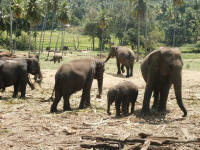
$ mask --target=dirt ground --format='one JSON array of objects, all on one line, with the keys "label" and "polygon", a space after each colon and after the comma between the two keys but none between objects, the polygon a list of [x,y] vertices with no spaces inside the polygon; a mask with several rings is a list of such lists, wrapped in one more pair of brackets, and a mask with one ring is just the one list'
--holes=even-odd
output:
[{"label": "dirt ground", "polygon": [[[163,137],[174,137],[184,141],[200,138],[200,97],[200,72],[183,70],[183,100],[188,112],[188,116],[184,118],[181,117],[183,113],[182,113],[177,104],[175,99],[174,90],[171,88],[167,106],[168,111],[167,111],[166,115],[160,115],[156,113],[146,116],[141,115],[140,111],[142,106],[143,97],[145,84],[140,72],[136,71],[133,77],[128,79],[123,76],[116,76],[115,74],[105,73],[104,78],[103,91],[103,95],[101,99],[96,98],[97,90],[97,84],[94,79],[91,94],[91,98],[92,108],[80,110],[78,108],[80,101],[81,91],[76,93],[71,96],[70,101],[73,111],[69,112],[62,112],[63,100],[60,101],[58,109],[60,113],[54,114],[50,113],[50,107],[52,103],[46,101],[51,95],[54,84],[54,77],[56,70],[43,70],[44,79],[42,84],[42,88],[36,85],[36,90],[31,91],[29,87],[27,89],[27,99],[11,99],[13,87],[7,88],[5,93],[0,93],[2,97],[0,101],[0,149],[9,149],[13,150],[24,149],[45,150],[72,149],[83,149],[80,144],[91,144],[97,142],[81,138],[85,136],[122,138],[130,136],[136,136],[140,133],[150,134],[154,136]],[[114,103],[111,108],[112,115],[108,116],[106,112],[106,95],[109,88],[124,80],[132,81],[139,86],[139,94],[135,109],[135,113],[126,117],[119,118],[115,118],[115,114]],[[188,143],[175,143],[166,146],[179,150],[189,150],[200,149],[200,143],[196,142],[190,142]]]}]

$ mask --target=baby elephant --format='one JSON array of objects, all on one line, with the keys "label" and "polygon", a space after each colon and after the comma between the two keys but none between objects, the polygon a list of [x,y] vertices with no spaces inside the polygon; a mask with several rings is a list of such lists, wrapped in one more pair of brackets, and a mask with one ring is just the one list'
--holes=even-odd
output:
[{"label": "baby elephant", "polygon": [[130,102],[132,105],[131,109],[131,113],[135,112],[134,111],[134,107],[138,94],[138,89],[136,85],[131,82],[127,81],[125,81],[116,85],[110,89],[109,90],[107,94],[107,112],[110,116],[111,112],[110,111],[110,106],[115,100],[116,116],[120,116],[120,105],[122,105],[122,111],[123,115],[127,115],[129,112],[129,106]]},{"label": "baby elephant", "polygon": [[61,63],[59,62],[63,60],[62,54],[55,54],[51,60],[49,61],[54,61],[54,65],[56,62]]}]

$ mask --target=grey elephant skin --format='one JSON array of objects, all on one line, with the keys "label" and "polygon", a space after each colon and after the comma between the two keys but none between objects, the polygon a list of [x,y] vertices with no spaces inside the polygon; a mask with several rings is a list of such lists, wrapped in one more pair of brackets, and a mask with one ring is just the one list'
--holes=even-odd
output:
[{"label": "grey elephant skin", "polygon": [[90,92],[93,80],[93,79],[97,79],[98,85],[99,94],[98,97],[100,97],[102,93],[103,78],[104,68],[104,62],[100,60],[93,59],[87,58],[89,59],[82,59],[74,60],[66,64],[63,64],[58,70],[55,76],[55,84],[54,88],[55,92],[55,98],[51,107],[51,112],[56,112],[57,110],[57,106],[62,96],[64,99],[64,104],[63,109],[66,110],[71,110],[70,104],[69,101],[70,95],[82,89],[83,89],[81,100],[79,107],[81,109],[85,107],[90,106]]},{"label": "grey elephant skin", "polygon": [[154,93],[154,100],[153,107],[158,109],[158,111],[162,112],[166,112],[166,108],[167,100],[170,88],[173,84],[174,88],[177,102],[180,108],[183,112],[184,113],[183,117],[187,116],[187,112],[182,101],[182,70],[183,62],[181,56],[181,54],[179,50],[174,48],[161,48],[157,50],[155,50],[146,56],[142,64],[141,65],[141,69],[142,75],[146,83],[142,110],[145,114],[149,112],[150,99],[153,91]]},{"label": "grey elephant skin", "polygon": [[132,50],[125,46],[113,46],[111,49],[107,58],[105,61],[106,62],[112,57],[116,57],[117,68],[118,68],[117,74],[121,74],[121,70],[122,72],[123,73],[125,72],[124,67],[126,67],[127,74],[126,77],[134,76],[133,75],[133,68],[135,59],[134,54]]},{"label": "grey elephant skin", "polygon": [[55,54],[51,60],[49,61],[54,61],[54,65],[56,62],[61,63],[59,62],[63,60],[62,54]]},{"label": "grey elephant skin", "polygon": [[127,115],[129,112],[129,105],[131,102],[131,113],[135,112],[134,111],[135,102],[136,102],[138,94],[138,90],[137,86],[133,83],[128,81],[123,81],[125,82],[122,82],[109,89],[108,93],[107,94],[107,112],[110,116],[110,105],[114,102],[115,102],[116,114],[116,116],[120,116],[120,107],[122,104],[122,109],[123,115]]},{"label": "grey elephant skin", "polygon": [[26,91],[26,86],[28,81],[29,83],[28,75],[29,73],[38,77],[41,82],[42,80],[42,76],[40,68],[40,65],[37,59],[33,58],[21,59],[8,59],[2,58],[4,59],[0,59],[0,89],[4,89],[7,87],[14,85],[14,90],[13,97],[16,97],[18,93],[19,89],[21,92],[21,97],[25,97]]}]

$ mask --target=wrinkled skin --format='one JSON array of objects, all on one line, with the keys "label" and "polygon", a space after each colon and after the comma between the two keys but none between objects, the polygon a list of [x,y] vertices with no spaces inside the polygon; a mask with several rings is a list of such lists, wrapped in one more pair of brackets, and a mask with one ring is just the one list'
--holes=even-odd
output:
[{"label": "wrinkled skin", "polygon": [[64,104],[63,109],[66,110],[71,110],[70,104],[69,101],[70,96],[77,91],[82,90],[83,90],[81,100],[79,107],[81,109],[90,106],[90,92],[93,80],[93,79],[97,79],[98,85],[99,95],[96,96],[101,98],[103,81],[104,66],[104,62],[100,61],[101,60],[89,59],[77,59],[79,60],[74,60],[66,64],[63,64],[58,70],[55,76],[55,84],[54,88],[55,92],[55,98],[51,107],[51,112],[56,112],[57,110],[57,106],[59,102],[62,97],[64,98]]},{"label": "wrinkled skin", "polygon": [[134,76],[133,75],[133,71],[134,61],[135,59],[134,54],[132,50],[125,46],[113,46],[111,49],[107,58],[105,61],[106,62],[112,57],[116,57],[116,61],[118,70],[117,74],[121,74],[121,70],[123,74],[125,72],[124,67],[126,67],[127,73],[126,77]]},{"label": "wrinkled skin", "polygon": [[[32,58],[23,59],[19,58],[21,59],[10,59],[4,60],[6,59],[0,59],[0,89],[4,89],[7,87],[14,85],[14,90],[13,97],[17,97],[18,92],[20,89],[21,93],[21,97],[25,97],[26,91],[26,86],[28,82],[30,82],[29,79],[28,74],[37,75],[40,80],[42,80],[42,75],[40,69],[40,65],[37,60],[38,59],[30,59]],[[31,84],[33,84],[32,83],[28,83]]]},{"label": "wrinkled skin", "polygon": [[136,85],[131,82],[125,81],[123,82],[118,84],[110,89],[109,90],[107,96],[107,112],[110,116],[110,105],[114,102],[115,102],[116,114],[117,117],[120,116],[120,107],[122,104],[122,111],[123,115],[127,115],[129,112],[129,106],[130,102],[132,106],[131,109],[131,113],[135,112],[134,111],[135,102],[136,102],[138,94],[138,89]]},{"label": "wrinkled skin", "polygon": [[61,63],[59,62],[63,60],[62,55],[63,54],[55,54],[51,60],[49,61],[54,61],[54,65],[56,62]]},{"label": "wrinkled skin", "polygon": [[144,79],[146,83],[142,110],[145,114],[149,112],[149,105],[151,96],[153,91],[154,91],[154,99],[153,108],[157,109],[161,112],[165,112],[166,110],[167,99],[171,85],[175,86],[174,87],[177,102],[180,108],[183,112],[184,114],[184,118],[187,114],[187,112],[182,101],[182,68],[183,64],[180,51],[177,49],[163,48],[158,49],[160,50],[156,50],[147,55],[141,65],[141,71]]}]

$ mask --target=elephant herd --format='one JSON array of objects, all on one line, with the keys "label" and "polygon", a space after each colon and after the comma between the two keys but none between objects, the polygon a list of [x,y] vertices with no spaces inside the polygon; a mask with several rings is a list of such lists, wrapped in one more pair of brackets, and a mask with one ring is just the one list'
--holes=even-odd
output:
[{"label": "elephant herd", "polygon": [[[131,49],[124,46],[113,46],[110,51],[108,56],[105,61],[91,58],[77,59],[62,65],[57,71],[55,75],[55,84],[53,89],[52,98],[55,92],[55,97],[51,106],[50,111],[55,113],[57,110],[57,106],[62,96],[64,100],[63,110],[67,111],[71,110],[69,99],[72,94],[82,89],[82,94],[79,108],[81,109],[90,106],[90,93],[93,79],[96,79],[98,83],[98,93],[97,97],[100,98],[102,94],[103,86],[103,77],[105,69],[105,63],[112,57],[116,57],[117,65],[117,74],[125,73],[124,66],[126,69],[126,77],[130,77],[133,76],[133,69],[135,57]],[[183,64],[180,51],[176,49],[166,48],[160,48],[149,53],[144,59],[141,65],[141,72],[146,84],[142,109],[142,113],[148,114],[150,111],[150,101],[152,93],[154,94],[154,101],[152,107],[160,112],[165,112],[166,110],[167,98],[171,87],[173,84],[178,105],[186,117],[187,112],[182,101],[182,68]],[[14,85],[14,90],[13,97],[17,96],[19,90],[21,93],[21,97],[25,97],[27,82],[31,88],[33,86],[29,78],[29,74],[34,75],[37,82],[41,84],[42,78],[42,74],[40,68],[39,60],[36,58],[11,58],[7,56],[0,58],[0,89],[5,90],[5,88]],[[110,105],[115,101],[116,116],[120,116],[120,107],[121,105],[123,115],[127,115],[129,112],[129,106],[131,103],[131,113],[134,113],[134,106],[137,99],[138,93],[137,85],[129,81],[124,81],[110,88],[107,94],[107,113],[110,114]]]}]

